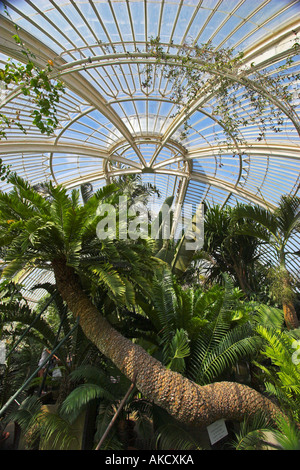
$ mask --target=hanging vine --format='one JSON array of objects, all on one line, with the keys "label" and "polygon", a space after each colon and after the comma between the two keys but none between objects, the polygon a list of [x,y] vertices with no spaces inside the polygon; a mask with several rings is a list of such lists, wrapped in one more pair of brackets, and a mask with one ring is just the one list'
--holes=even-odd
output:
[{"label": "hanging vine", "polygon": [[212,107],[211,116],[222,123],[226,141],[221,143],[230,146],[234,140],[239,143],[245,143],[239,128],[254,124],[258,125],[259,131],[257,138],[258,142],[264,139],[268,130],[275,132],[281,132],[286,116],[299,124],[298,133],[300,128],[299,120],[295,109],[294,98],[300,98],[299,87],[300,73],[294,73],[289,70],[293,62],[293,56],[299,53],[300,47],[298,39],[296,35],[293,47],[293,52],[279,68],[276,73],[271,73],[268,69],[258,70],[254,63],[246,68],[243,53],[235,54],[233,49],[224,48],[216,51],[210,43],[199,45],[193,45],[185,44],[179,47],[176,55],[167,53],[159,38],[150,38],[146,47],[147,53],[156,60],[146,65],[143,71],[145,79],[142,83],[143,88],[151,87],[159,68],[165,79],[169,81],[172,87],[172,93],[171,98],[175,104],[177,110],[173,117],[182,112],[185,116],[181,137],[186,138],[188,131],[191,108],[195,102],[208,104]]},{"label": "hanging vine", "polygon": [[[12,37],[16,43],[20,48],[25,60],[24,63],[16,62],[9,57],[4,67],[0,69],[0,77],[2,93],[9,89],[11,85],[17,86],[20,90],[23,96],[29,97],[34,106],[34,110],[29,114],[32,120],[32,124],[39,129],[42,134],[51,135],[58,125],[57,108],[61,94],[65,91],[63,82],[59,79],[52,79],[51,74],[53,70],[53,62],[50,58],[45,67],[41,68],[36,65],[35,56],[25,45],[19,35],[19,27],[14,25],[16,32]],[[22,123],[22,113],[20,109],[17,109],[14,117],[10,117],[3,113],[0,113],[0,139],[7,138],[6,132],[7,128],[11,128],[16,125],[25,135],[27,133],[26,129]]]}]

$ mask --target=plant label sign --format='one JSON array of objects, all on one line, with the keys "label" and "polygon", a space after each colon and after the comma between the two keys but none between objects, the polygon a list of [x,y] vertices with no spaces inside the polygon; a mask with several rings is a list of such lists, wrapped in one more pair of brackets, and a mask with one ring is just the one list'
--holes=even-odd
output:
[{"label": "plant label sign", "polygon": [[228,435],[228,433],[224,419],[221,419],[217,421],[206,427],[209,435],[209,438],[212,446],[223,438]]}]

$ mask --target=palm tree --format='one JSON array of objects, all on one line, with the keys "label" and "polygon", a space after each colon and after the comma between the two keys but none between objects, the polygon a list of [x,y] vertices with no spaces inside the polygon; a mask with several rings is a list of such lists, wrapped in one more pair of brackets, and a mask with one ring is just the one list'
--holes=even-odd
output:
[{"label": "palm tree", "polygon": [[204,222],[205,226],[205,236],[203,249],[197,256],[206,266],[206,277],[209,282],[221,279],[224,272],[227,273],[234,279],[236,285],[247,295],[257,291],[257,269],[259,261],[259,249],[260,241],[256,238],[243,234],[239,234],[239,230],[243,228],[243,220],[234,221],[232,218],[234,212],[234,208],[228,206],[224,207],[217,205],[212,206],[208,205],[206,209]]},{"label": "palm tree", "polygon": [[6,246],[5,266],[1,276],[8,278],[13,276],[22,269],[36,267],[53,270],[58,290],[74,316],[79,319],[83,332],[98,348],[131,381],[135,382],[137,389],[145,396],[164,409],[179,421],[195,425],[206,425],[221,418],[239,420],[246,414],[250,415],[263,407],[273,419],[280,411],[271,401],[254,390],[242,384],[227,382],[221,382],[200,386],[178,373],[164,367],[162,363],[150,355],[141,347],[122,335],[110,324],[93,303],[93,296],[100,290],[117,303],[134,304],[136,289],[148,296],[146,278],[153,277],[154,268],[159,266],[152,257],[151,244],[148,240],[99,240],[96,234],[96,227],[101,217],[96,213],[99,202],[107,200],[116,191],[113,185],[101,189],[82,206],[79,202],[79,192],[74,190],[68,195],[66,189],[49,184],[50,198],[45,199],[26,182],[14,174],[9,176],[9,182],[14,185],[11,193],[0,193],[0,246]]},{"label": "palm tree", "polygon": [[[299,323],[293,302],[293,290],[291,286],[291,277],[287,269],[286,263],[287,257],[290,253],[288,251],[288,242],[293,235],[300,232],[300,198],[296,196],[282,196],[278,206],[274,211],[257,206],[237,206],[233,214],[233,220],[238,220],[242,219],[250,221],[249,225],[240,229],[240,233],[257,238],[264,242],[274,253],[278,264],[276,271],[277,279],[280,279],[280,286],[277,290],[277,295],[280,296],[284,312],[285,321],[288,328],[298,328]],[[296,251],[293,255],[300,255]],[[253,227],[253,221],[257,224]]]}]

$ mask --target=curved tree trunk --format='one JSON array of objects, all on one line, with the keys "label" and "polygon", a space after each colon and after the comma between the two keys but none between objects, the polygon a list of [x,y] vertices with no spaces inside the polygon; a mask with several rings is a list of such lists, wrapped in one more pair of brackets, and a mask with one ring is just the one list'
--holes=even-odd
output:
[{"label": "curved tree trunk", "polygon": [[285,302],[283,303],[283,307],[284,317],[286,325],[289,330],[292,329],[299,328],[299,322],[294,305],[291,301],[289,302]]},{"label": "curved tree trunk", "polygon": [[81,288],[80,283],[73,269],[66,266],[62,261],[53,261],[53,266],[58,289],[74,315],[80,319],[80,324],[87,337],[98,347],[100,351],[114,363],[125,376],[135,383],[139,391],[146,397],[165,410],[176,419],[186,424],[200,426],[207,425],[221,418],[240,421],[246,416],[252,415],[261,410],[269,414],[271,419],[281,411],[271,401],[256,391],[247,386],[236,383],[226,382],[214,383],[201,387],[180,374],[167,369],[157,360],[148,354],[143,348],[124,337],[111,326],[101,315]]}]

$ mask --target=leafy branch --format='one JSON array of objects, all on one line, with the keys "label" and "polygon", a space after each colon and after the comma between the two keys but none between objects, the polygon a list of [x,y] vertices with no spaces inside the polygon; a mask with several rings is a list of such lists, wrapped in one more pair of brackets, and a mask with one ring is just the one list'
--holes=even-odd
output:
[{"label": "leafy branch", "polygon": [[[6,91],[11,85],[17,86],[23,95],[23,96],[30,97],[35,109],[29,114],[32,119],[32,124],[38,128],[42,134],[51,135],[58,125],[57,112],[57,105],[60,99],[60,95],[64,92],[64,85],[62,81],[58,79],[52,79],[51,74],[53,70],[53,62],[50,58],[44,68],[38,67],[35,63],[35,56],[24,44],[18,33],[19,27],[15,24],[16,33],[12,37],[17,45],[21,46],[21,52],[26,59],[26,63],[14,62],[10,57],[4,67],[0,69],[0,79],[4,84]],[[16,125],[25,134],[27,133],[26,129],[21,122],[21,111],[17,109],[15,117],[11,118],[4,113],[0,113],[0,138],[7,138],[6,133],[6,129]]]}]

